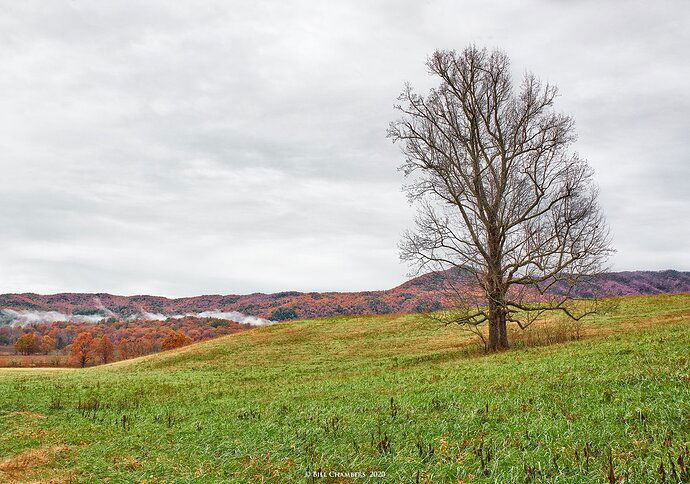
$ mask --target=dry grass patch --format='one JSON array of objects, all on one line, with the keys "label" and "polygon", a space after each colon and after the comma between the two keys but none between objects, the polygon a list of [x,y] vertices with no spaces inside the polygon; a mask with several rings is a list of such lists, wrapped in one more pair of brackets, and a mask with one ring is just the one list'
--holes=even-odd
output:
[{"label": "dry grass patch", "polygon": [[16,412],[11,412],[5,415],[8,417],[22,417],[32,419],[42,419],[46,418],[45,415],[39,413],[27,411],[14,411]]},{"label": "dry grass patch", "polygon": [[133,471],[139,469],[142,465],[141,461],[136,458],[132,456],[126,456],[122,457],[118,456],[118,457],[113,458],[113,467],[118,470]]},{"label": "dry grass patch", "polygon": [[[54,461],[58,455],[67,451],[69,447],[62,445],[57,445],[50,447],[41,447],[28,450],[7,458],[0,463],[0,477],[3,482],[32,482],[31,476],[45,471]],[[57,482],[69,482],[60,478]],[[46,482],[53,482],[49,478]]]}]

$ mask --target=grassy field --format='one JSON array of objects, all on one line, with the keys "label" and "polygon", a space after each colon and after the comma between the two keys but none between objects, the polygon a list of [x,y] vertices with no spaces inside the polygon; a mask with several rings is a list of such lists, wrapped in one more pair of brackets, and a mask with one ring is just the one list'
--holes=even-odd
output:
[{"label": "grassy field", "polygon": [[83,370],[0,370],[0,481],[45,481],[107,482],[348,481],[340,472],[366,476],[359,481],[400,482],[600,482],[613,479],[634,482],[689,482],[690,470],[690,295],[623,298],[614,313],[583,324],[578,341],[523,347],[494,355],[483,355],[467,335],[452,327],[441,327],[420,315],[349,317],[302,321],[260,328],[160,354]]}]

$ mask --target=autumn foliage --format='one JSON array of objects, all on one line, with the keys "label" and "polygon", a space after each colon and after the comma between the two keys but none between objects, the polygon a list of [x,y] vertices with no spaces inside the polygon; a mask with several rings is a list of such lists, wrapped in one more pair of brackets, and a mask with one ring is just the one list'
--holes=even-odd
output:
[{"label": "autumn foliage", "polygon": [[93,336],[87,332],[82,332],[77,335],[70,347],[70,362],[74,365],[83,368],[92,360],[94,354],[93,349]]},{"label": "autumn foliage", "polygon": [[105,335],[94,339],[92,345],[92,351],[95,358],[101,363],[105,364],[110,362],[114,360],[115,350],[113,345],[109,337]]},{"label": "autumn foliage", "polygon": [[[5,364],[12,364],[11,354],[22,356],[15,359],[15,364],[33,366],[32,361],[36,361],[38,365],[62,366],[66,364],[79,367],[108,363],[119,360],[137,357],[241,331],[251,327],[239,323],[211,318],[184,317],[160,321],[105,321],[96,323],[80,322],[58,322],[17,326],[8,325],[0,327],[0,354],[6,355]],[[39,354],[50,355],[39,359]]]},{"label": "autumn foliage", "polygon": [[183,333],[176,331],[171,331],[170,334],[165,337],[162,342],[162,350],[168,350],[178,348],[189,344],[192,342],[190,338]]},{"label": "autumn foliage", "polygon": [[29,355],[39,352],[41,349],[41,338],[33,333],[29,333],[23,335],[16,340],[14,344],[14,347],[18,354]]},{"label": "autumn foliage", "polygon": [[43,354],[49,354],[55,347],[55,342],[54,338],[49,335],[44,335],[41,339],[41,350]]}]

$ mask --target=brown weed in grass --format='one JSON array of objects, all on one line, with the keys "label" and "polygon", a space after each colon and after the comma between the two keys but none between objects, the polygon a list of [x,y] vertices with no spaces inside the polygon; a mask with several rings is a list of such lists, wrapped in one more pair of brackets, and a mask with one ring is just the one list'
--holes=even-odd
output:
[{"label": "brown weed in grass", "polygon": [[516,347],[535,347],[580,340],[583,336],[582,323],[578,321],[557,321],[553,322],[545,322],[523,331],[513,330],[511,336],[511,340]]},{"label": "brown weed in grass", "polygon": [[16,411],[14,412],[9,413],[5,416],[10,417],[22,417],[32,419],[42,419],[46,416],[38,413],[27,411]]},{"label": "brown weed in grass", "polygon": [[32,474],[38,472],[52,464],[58,454],[64,452],[68,449],[66,446],[55,446],[51,447],[42,447],[29,450],[7,458],[0,463],[0,477],[7,482],[26,482],[26,478]]},{"label": "brown weed in grass", "polygon": [[132,456],[125,457],[117,457],[113,459],[113,468],[120,470],[134,471],[142,467],[142,463],[138,459]]}]

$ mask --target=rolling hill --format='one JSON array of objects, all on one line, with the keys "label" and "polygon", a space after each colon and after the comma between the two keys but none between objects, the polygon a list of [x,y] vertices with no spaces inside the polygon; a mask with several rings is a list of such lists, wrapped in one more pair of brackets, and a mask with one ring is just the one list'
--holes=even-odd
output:
[{"label": "rolling hill", "polygon": [[0,370],[0,482],[66,482],[349,482],[353,476],[362,476],[361,482],[615,482],[685,482],[690,476],[690,295],[621,297],[615,311],[568,333],[557,321],[546,321],[530,330],[534,338],[514,337],[514,350],[483,356],[469,336],[453,327],[442,327],[422,315],[360,316],[310,320],[266,326],[163,353],[83,370]]}]

